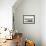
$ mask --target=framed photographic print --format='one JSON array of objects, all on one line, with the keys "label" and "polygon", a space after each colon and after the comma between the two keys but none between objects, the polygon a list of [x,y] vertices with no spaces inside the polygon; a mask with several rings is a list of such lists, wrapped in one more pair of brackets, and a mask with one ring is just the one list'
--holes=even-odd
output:
[{"label": "framed photographic print", "polygon": [[23,15],[23,23],[26,24],[35,24],[35,15]]}]

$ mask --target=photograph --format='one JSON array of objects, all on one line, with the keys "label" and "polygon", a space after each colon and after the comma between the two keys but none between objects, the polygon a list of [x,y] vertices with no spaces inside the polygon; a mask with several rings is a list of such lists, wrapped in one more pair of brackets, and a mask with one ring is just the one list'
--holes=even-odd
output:
[{"label": "photograph", "polygon": [[23,18],[23,23],[26,24],[35,24],[35,15],[24,15]]}]

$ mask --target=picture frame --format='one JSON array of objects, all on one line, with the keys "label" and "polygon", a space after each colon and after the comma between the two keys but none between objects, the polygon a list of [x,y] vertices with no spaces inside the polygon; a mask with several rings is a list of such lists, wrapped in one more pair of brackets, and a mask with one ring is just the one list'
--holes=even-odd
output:
[{"label": "picture frame", "polygon": [[35,15],[23,15],[23,24],[35,24]]}]

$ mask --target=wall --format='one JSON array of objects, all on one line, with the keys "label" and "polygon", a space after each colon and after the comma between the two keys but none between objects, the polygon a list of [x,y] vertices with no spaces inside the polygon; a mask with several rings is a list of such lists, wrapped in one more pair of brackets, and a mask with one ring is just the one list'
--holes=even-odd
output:
[{"label": "wall", "polygon": [[42,0],[41,3],[41,34],[42,46],[46,46],[46,0]]},{"label": "wall", "polygon": [[0,0],[0,27],[6,27],[10,29],[12,28],[12,8],[13,4],[17,1],[15,0]]},{"label": "wall", "polygon": [[[14,21],[15,27],[18,31],[18,32],[22,32],[23,33],[23,37],[26,38],[31,39],[35,41],[36,46],[41,46],[41,19],[40,21],[41,13],[41,1],[39,0],[23,0],[23,3],[22,1],[18,7],[15,6],[17,5],[13,5],[16,7],[13,7],[14,18],[15,22]],[[23,24],[23,15],[35,15],[35,24]]]}]

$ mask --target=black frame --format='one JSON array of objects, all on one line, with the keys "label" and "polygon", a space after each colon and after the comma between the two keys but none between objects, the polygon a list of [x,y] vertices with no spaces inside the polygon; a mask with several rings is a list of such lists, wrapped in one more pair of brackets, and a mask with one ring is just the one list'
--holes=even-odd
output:
[{"label": "black frame", "polygon": [[[35,15],[28,15],[23,15],[23,24],[35,24]],[[24,18],[25,16],[28,17],[28,16],[32,17],[33,16],[34,20],[34,23],[24,23]]]}]

